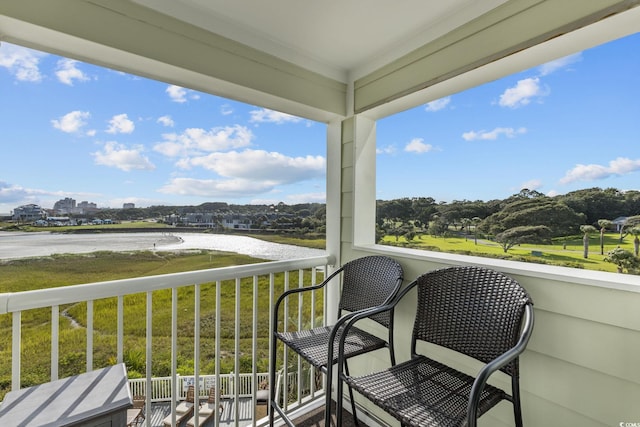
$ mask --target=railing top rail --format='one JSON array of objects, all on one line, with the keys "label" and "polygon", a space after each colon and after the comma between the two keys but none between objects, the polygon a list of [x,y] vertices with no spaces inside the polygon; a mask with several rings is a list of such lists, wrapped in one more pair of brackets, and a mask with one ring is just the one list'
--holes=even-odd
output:
[{"label": "railing top rail", "polygon": [[323,256],[269,262],[168,274],[75,285],[70,286],[20,292],[0,294],[0,314],[8,313],[31,309],[47,307],[83,301],[114,297],[137,293],[190,285],[268,274],[307,268],[322,265],[332,265],[335,261],[335,257],[328,254]]}]

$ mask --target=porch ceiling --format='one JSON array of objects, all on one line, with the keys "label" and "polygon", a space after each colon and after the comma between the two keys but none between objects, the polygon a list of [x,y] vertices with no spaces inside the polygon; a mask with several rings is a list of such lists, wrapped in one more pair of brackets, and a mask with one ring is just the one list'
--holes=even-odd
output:
[{"label": "porch ceiling", "polygon": [[302,67],[345,83],[351,78],[357,78],[464,24],[508,0],[488,0],[480,2],[473,0],[405,0],[399,1],[377,0],[336,0],[314,1],[286,0],[251,1],[204,0],[133,0],[137,3],[294,63]]},{"label": "porch ceiling", "polygon": [[535,45],[637,6],[640,0],[601,0],[594,2],[579,0],[401,0],[327,0],[323,1],[283,0],[255,1],[202,0],[3,0],[0,4],[0,39],[190,88],[326,122],[379,106]]}]

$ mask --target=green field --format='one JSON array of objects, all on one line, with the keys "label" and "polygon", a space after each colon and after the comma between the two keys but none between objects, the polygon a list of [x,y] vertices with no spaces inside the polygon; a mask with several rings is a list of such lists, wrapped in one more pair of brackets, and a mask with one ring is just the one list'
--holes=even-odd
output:
[{"label": "green field", "polygon": [[[83,255],[69,255],[4,262],[0,264],[0,292],[15,292],[48,287],[54,287],[116,279],[145,276],[253,263],[262,261],[242,255],[208,251],[199,251],[179,254],[156,252],[119,253],[105,252]],[[51,315],[50,308],[22,312],[22,387],[49,381],[50,372],[50,355]],[[60,307],[60,378],[84,372],[86,356],[86,302]],[[130,377],[142,376],[145,371],[145,325],[146,293],[125,296],[124,301],[124,357]],[[153,292],[153,376],[170,376],[171,344],[171,290]],[[112,365],[116,358],[116,297],[94,302],[94,368]],[[178,370],[180,374],[192,374],[194,361],[193,337],[194,325],[194,286],[179,288],[178,343]],[[216,298],[215,283],[201,285],[201,328],[200,365],[202,374],[213,373],[215,368],[215,344]],[[221,283],[220,339],[221,345],[220,368],[223,373],[234,371],[235,305],[235,280]],[[240,313],[240,372],[250,372],[253,358],[252,353],[253,281],[249,278],[241,282]],[[259,371],[268,371],[268,329],[270,312],[268,277],[259,278],[258,293],[258,352],[256,356]],[[0,364],[0,400],[11,386],[11,339],[0,341],[0,356],[6,363]],[[11,338],[11,315],[0,315],[0,333]],[[276,296],[283,290],[283,275],[276,275]],[[297,311],[297,297],[290,307],[292,313]],[[316,315],[322,315],[322,303],[317,306]],[[308,271],[305,277],[306,284],[310,280]],[[310,301],[306,298],[302,304],[309,305]],[[297,276],[291,280],[297,284]]]},{"label": "green field", "polygon": [[583,258],[583,245],[582,236],[572,236],[555,240],[553,244],[546,245],[540,244],[523,244],[513,247],[506,254],[500,245],[494,242],[478,238],[476,242],[473,236],[461,237],[457,236],[441,237],[436,237],[425,234],[416,237],[410,242],[403,237],[385,236],[381,244],[418,249],[480,256],[546,264],[612,272],[617,272],[616,264],[604,261],[607,252],[619,246],[633,253],[633,237],[627,236],[621,244],[618,233],[609,233],[604,235],[604,255],[600,255],[600,242],[599,235],[595,235],[590,238],[588,258]]}]

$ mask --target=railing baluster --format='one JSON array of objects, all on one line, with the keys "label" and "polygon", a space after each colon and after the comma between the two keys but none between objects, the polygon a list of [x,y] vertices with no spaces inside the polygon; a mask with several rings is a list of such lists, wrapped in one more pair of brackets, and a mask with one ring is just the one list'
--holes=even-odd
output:
[{"label": "railing baluster", "polygon": [[240,312],[241,290],[241,278],[237,277],[235,281],[235,346],[234,371],[235,375],[234,380],[234,400],[236,404],[234,406],[234,425],[237,427],[240,416],[239,405],[237,404],[239,401],[238,389],[239,381],[240,359],[240,318],[241,310]]},{"label": "railing baluster", "polygon": [[[145,376],[146,374],[146,385],[145,390],[147,394],[152,393],[152,352],[153,330],[152,326],[153,292],[151,291],[147,291],[146,296],[146,369]],[[150,427],[150,417],[147,418],[147,426]]]},{"label": "railing baluster", "polygon": [[[172,288],[172,312],[171,316],[172,320],[171,329],[171,380],[174,385],[178,383],[177,368],[177,346],[178,324],[178,289],[175,287]],[[170,404],[172,417],[172,425],[176,424],[175,410],[177,397],[176,394],[176,387],[171,387],[170,396],[171,396],[171,400]]]},{"label": "railing baluster", "polygon": [[51,375],[51,381],[54,381],[58,379],[59,371],[58,372],[59,352],[59,306],[57,305],[52,306],[51,323],[51,365],[50,369]]},{"label": "railing baluster", "polygon": [[[273,307],[275,298],[275,274],[270,272],[269,277],[269,307]],[[269,314],[269,335],[269,349],[268,354],[271,355],[273,350],[274,343],[274,339],[271,333],[274,329],[273,320],[273,316]],[[270,384],[271,373],[269,373],[267,384],[268,386],[269,393],[271,393],[271,388],[276,386],[276,384]],[[268,407],[268,411],[272,411],[271,410],[269,402],[267,402]],[[274,378],[276,378],[275,373],[274,374]],[[276,400],[278,397],[276,393]],[[271,366],[271,363],[268,364]]]},{"label": "railing baluster", "polygon": [[194,376],[195,398],[194,408],[196,408],[194,412],[194,427],[199,427],[199,416],[197,416],[201,391],[200,388],[200,317],[200,285],[196,283],[194,291]]},{"label": "railing baluster", "polygon": [[[300,404],[302,400],[302,384],[303,378],[301,374],[303,364],[303,360],[298,354],[297,359],[297,373],[298,371],[297,380],[297,403]],[[303,303],[304,301],[303,296],[302,292],[298,294],[298,312],[297,325],[298,331],[303,330]],[[304,287],[303,278],[303,270],[299,268],[298,273],[298,288]]]},{"label": "railing baluster", "polygon": [[[215,399],[215,409],[219,408],[220,404],[220,397],[222,389],[222,384],[220,376],[220,341],[221,321],[220,317],[221,307],[221,281],[216,281],[215,285],[216,305],[215,328],[215,367],[214,369],[216,381],[216,389],[217,391]],[[214,417],[214,427],[217,427],[219,417]]]},{"label": "railing baluster", "polygon": [[17,311],[13,313],[12,320],[12,390],[16,390],[20,389],[21,383],[21,343],[21,311]]},{"label": "railing baluster", "polygon": [[[316,299],[316,291],[312,291],[311,294],[310,320],[311,329],[315,328],[315,321]],[[310,366],[310,395],[313,396],[315,395],[315,380],[316,370],[314,366]],[[316,267],[311,267],[311,286],[316,285]]]},{"label": "railing baluster", "polygon": [[[282,393],[283,391],[283,403],[282,408],[286,411],[288,408],[288,388],[289,384],[288,371],[288,350],[287,346],[284,346],[283,353],[284,357],[283,370]],[[288,297],[284,303],[283,328],[284,332],[288,331],[289,314],[289,310]],[[284,285],[283,292],[286,292],[289,288],[289,272],[288,270],[284,272]]]},{"label": "railing baluster", "polygon": [[252,353],[254,357],[252,359],[252,388],[250,388],[252,404],[251,412],[254,426],[256,425],[256,417],[257,415],[255,410],[256,406],[257,386],[257,361],[258,349],[257,345],[258,309],[258,282],[259,284],[258,276],[253,275],[253,298],[252,305],[253,309],[252,326]]},{"label": "railing baluster", "polygon": [[89,372],[93,370],[93,306],[93,300],[89,300],[85,303],[87,304],[86,311],[86,323],[87,321],[86,330],[86,372]]},{"label": "railing baluster", "polygon": [[117,300],[117,360],[118,364],[123,362],[124,345],[124,299],[123,295],[118,295]]}]

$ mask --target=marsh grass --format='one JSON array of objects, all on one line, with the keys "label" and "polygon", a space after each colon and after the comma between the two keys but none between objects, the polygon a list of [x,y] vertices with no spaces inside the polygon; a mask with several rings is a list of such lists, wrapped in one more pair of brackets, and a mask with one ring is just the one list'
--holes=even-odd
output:
[{"label": "marsh grass", "polygon": [[[238,254],[208,251],[197,251],[188,253],[137,252],[127,253],[103,252],[81,255],[65,255],[34,259],[24,259],[0,263],[0,292],[14,292],[69,285],[255,263],[261,260]],[[257,290],[257,320],[258,354],[252,354],[253,324],[253,278],[241,279],[240,294],[236,295],[236,281],[224,281],[220,283],[220,313],[216,312],[216,283],[200,284],[200,367],[202,375],[213,373],[215,368],[215,325],[218,318],[220,322],[220,370],[224,373],[233,371],[250,372],[254,357],[261,371],[268,371],[268,332],[270,313],[269,276],[259,276]],[[22,312],[22,387],[46,382],[50,379],[51,329],[51,309],[36,309]],[[59,376],[64,377],[84,372],[86,368],[86,344],[87,302],[60,306],[59,335]],[[123,299],[124,313],[124,358],[130,378],[143,376],[146,369],[146,315],[147,293],[126,295]],[[171,290],[152,291],[152,371],[154,376],[170,376],[171,344]],[[115,363],[117,355],[117,297],[93,301],[93,368],[99,368]],[[194,359],[195,303],[195,286],[178,287],[178,373],[193,374]],[[0,399],[11,387],[11,315],[0,315],[0,333],[8,339],[0,340]],[[311,316],[322,316],[322,294],[318,292],[316,312],[312,314],[310,295],[303,299],[303,322],[309,323]],[[236,303],[240,306],[239,330],[240,367],[235,367]],[[276,274],[274,295],[279,295],[284,287],[284,274]],[[290,287],[298,287],[299,277],[297,271],[290,274]],[[299,301],[295,298],[291,300],[290,313],[297,313]],[[311,282],[311,272],[305,270],[302,281],[307,285]]]}]

